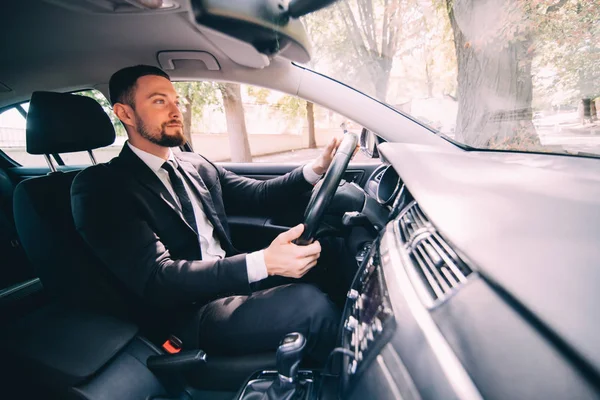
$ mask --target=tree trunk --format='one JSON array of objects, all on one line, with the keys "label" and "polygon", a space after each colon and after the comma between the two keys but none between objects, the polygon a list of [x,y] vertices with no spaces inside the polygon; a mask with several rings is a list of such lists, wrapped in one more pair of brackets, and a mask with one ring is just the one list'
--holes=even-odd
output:
[{"label": "tree trunk", "polygon": [[236,162],[251,162],[252,160],[245,119],[243,106],[241,96],[240,84],[234,83],[225,83],[219,85],[223,98],[223,103],[226,116],[227,126],[229,137],[231,157],[231,161]]},{"label": "tree trunk", "polygon": [[498,10],[498,18],[502,18],[502,9],[515,0],[499,0],[480,3],[476,0],[448,0],[448,8],[451,25],[453,29],[458,69],[458,112],[456,128],[456,140],[474,147],[485,148],[525,149],[539,147],[540,143],[532,122],[532,81],[531,70],[532,56],[528,53],[532,42],[529,32],[524,32],[519,39],[508,40],[498,33],[489,30],[480,17],[484,7],[478,7],[479,4],[486,4],[489,12],[490,3],[496,3],[494,9]]},{"label": "tree trunk", "polygon": [[372,77],[375,83],[375,96],[378,101],[386,102],[390,75],[392,66],[392,59],[385,56],[374,61],[374,64],[378,66],[374,69],[374,73]]},{"label": "tree trunk", "polygon": [[312,149],[317,147],[316,143],[315,132],[314,109],[314,103],[306,101],[306,106],[307,115],[308,131],[308,147]]},{"label": "tree trunk", "polygon": [[194,101],[193,97],[185,97],[186,105],[185,109],[183,113],[183,130],[186,140],[190,145],[193,150],[192,136],[191,127],[192,123],[193,111],[192,112],[193,106],[193,101]]}]

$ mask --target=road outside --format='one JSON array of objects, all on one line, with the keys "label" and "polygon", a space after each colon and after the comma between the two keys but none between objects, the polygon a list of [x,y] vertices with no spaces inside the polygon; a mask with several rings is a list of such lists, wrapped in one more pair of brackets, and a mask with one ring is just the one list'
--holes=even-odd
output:
[{"label": "road outside", "polygon": [[541,141],[544,146],[558,147],[573,152],[582,152],[600,154],[600,122],[596,121],[592,123],[587,121],[583,124],[577,112],[571,113],[563,113],[535,119],[534,123]]}]

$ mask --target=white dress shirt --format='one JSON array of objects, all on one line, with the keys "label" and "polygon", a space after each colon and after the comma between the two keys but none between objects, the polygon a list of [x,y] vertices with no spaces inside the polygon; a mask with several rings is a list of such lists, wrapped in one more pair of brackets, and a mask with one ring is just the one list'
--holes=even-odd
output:
[{"label": "white dress shirt", "polygon": [[[224,258],[226,253],[221,246],[219,240],[215,235],[213,226],[206,216],[203,210],[201,201],[194,191],[190,189],[185,179],[183,181],[186,190],[191,200],[197,226],[200,246],[203,260],[216,260]],[[180,208],[181,206],[180,201],[173,188],[167,171],[161,167],[165,161],[161,158],[139,149],[127,142],[129,147],[156,175],[166,188],[177,203]],[[267,269],[264,259],[264,253],[263,250],[250,253],[246,255],[247,272],[249,283],[259,281],[268,277]],[[321,176],[315,173],[311,163],[304,166],[303,171],[304,178],[311,184],[315,184],[319,180]],[[176,161],[173,154],[170,149],[168,160]]]}]

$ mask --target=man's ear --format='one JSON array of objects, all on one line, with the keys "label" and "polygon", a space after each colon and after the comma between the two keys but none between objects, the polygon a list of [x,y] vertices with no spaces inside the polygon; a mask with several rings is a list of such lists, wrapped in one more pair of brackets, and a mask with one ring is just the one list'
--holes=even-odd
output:
[{"label": "man's ear", "polygon": [[115,114],[124,125],[135,126],[135,115],[132,107],[126,104],[120,103],[115,103],[113,106],[113,110]]}]

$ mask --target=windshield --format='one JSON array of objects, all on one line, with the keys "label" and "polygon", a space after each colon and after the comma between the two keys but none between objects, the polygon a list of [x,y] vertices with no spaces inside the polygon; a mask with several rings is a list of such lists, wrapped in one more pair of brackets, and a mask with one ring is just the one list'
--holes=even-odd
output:
[{"label": "windshield", "polygon": [[597,110],[600,106],[600,0],[342,0],[332,6],[305,17],[304,22],[313,45],[313,59],[308,67],[347,84],[409,115],[459,142],[476,148],[600,155],[600,127]]}]

